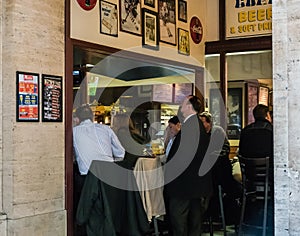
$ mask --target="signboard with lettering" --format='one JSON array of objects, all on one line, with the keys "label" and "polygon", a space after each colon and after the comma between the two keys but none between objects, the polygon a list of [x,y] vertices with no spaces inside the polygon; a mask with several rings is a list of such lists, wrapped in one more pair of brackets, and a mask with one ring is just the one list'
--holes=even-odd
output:
[{"label": "signboard with lettering", "polygon": [[195,44],[199,44],[202,40],[203,36],[203,29],[202,24],[199,18],[195,16],[193,16],[190,21],[190,34],[192,39]]},{"label": "signboard with lettering", "polygon": [[27,72],[21,72],[17,71],[16,75],[17,79],[17,91],[16,95],[17,95],[16,99],[17,103],[16,115],[17,121],[39,121],[39,74]]},{"label": "signboard with lettering", "polygon": [[42,121],[53,121],[58,122],[62,121],[62,77],[60,76],[47,75],[43,74],[42,77]]},{"label": "signboard with lettering", "polygon": [[271,35],[272,31],[272,0],[226,0],[226,38],[242,37],[257,36],[267,35]]}]

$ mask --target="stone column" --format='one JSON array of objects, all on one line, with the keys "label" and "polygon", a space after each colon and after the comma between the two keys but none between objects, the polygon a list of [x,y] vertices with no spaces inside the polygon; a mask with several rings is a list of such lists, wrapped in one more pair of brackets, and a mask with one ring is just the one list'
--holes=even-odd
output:
[{"label": "stone column", "polygon": [[[16,122],[16,71],[33,72],[41,75],[46,74],[64,76],[64,0],[41,1],[27,0],[15,0],[13,1],[0,1],[2,29],[0,42],[3,50],[0,54],[1,59],[0,108],[0,134],[1,162],[0,169],[3,173],[3,183],[1,187],[0,204],[4,208],[0,211],[7,215],[0,219],[0,235],[9,235],[66,235],[66,216],[64,203],[65,199],[64,176],[64,122],[57,123],[35,122]],[[7,228],[5,234],[2,234],[3,224]]]},{"label": "stone column", "polygon": [[299,91],[300,87],[300,46],[299,42],[300,28],[300,1],[294,0],[288,1],[273,1],[273,76],[274,80],[273,84],[274,88],[274,140],[275,168],[274,172],[275,178],[275,235],[300,235],[300,216],[299,212],[300,200],[300,183],[299,179],[300,161],[299,151],[300,147],[300,95]]}]

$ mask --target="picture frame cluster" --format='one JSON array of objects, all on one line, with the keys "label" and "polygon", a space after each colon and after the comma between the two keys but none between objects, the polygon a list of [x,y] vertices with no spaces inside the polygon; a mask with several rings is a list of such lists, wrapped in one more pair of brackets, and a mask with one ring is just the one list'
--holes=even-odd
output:
[{"label": "picture frame cluster", "polygon": [[178,29],[176,24],[179,20],[181,25],[188,22],[187,7],[187,0],[119,0],[119,7],[114,3],[109,2],[109,0],[100,0],[100,33],[110,36],[118,37],[118,29],[123,32],[142,37],[142,46],[154,50],[159,50],[159,42],[161,42],[178,47],[178,53],[185,55],[190,55],[190,39],[188,27]]}]

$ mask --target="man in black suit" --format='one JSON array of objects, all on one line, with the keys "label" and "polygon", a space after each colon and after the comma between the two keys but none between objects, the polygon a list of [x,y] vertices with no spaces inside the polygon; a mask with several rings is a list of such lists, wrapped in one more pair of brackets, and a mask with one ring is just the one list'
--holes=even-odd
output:
[{"label": "man in black suit", "polygon": [[202,105],[198,97],[190,95],[185,98],[182,104],[181,111],[184,118],[181,129],[175,139],[170,150],[165,168],[165,194],[168,204],[168,214],[173,232],[173,236],[197,236],[201,235],[203,216],[207,208],[213,189],[211,172],[209,170],[204,176],[199,176],[199,170],[206,153],[209,142],[209,137],[205,131],[204,127],[198,115],[202,107]]}]

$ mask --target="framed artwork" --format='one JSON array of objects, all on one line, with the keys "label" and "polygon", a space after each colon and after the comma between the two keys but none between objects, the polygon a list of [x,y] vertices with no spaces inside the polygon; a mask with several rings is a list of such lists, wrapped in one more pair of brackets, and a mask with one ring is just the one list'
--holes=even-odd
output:
[{"label": "framed artwork", "polygon": [[186,30],[179,28],[178,29],[178,52],[181,54],[186,55],[190,55],[190,49],[189,36],[189,32]]},{"label": "framed artwork", "polygon": [[260,86],[259,89],[259,104],[263,104],[264,105],[269,106],[269,89],[268,87]]},{"label": "framed artwork", "polygon": [[39,74],[36,73],[24,72],[17,71],[16,74],[17,83],[16,96],[17,105],[16,110],[16,117],[17,121],[23,121],[38,122],[39,120]]},{"label": "framed artwork", "polygon": [[61,122],[62,120],[63,113],[62,98],[62,90],[63,92],[62,83],[62,77],[60,76],[48,75],[43,74],[42,77],[42,121],[47,122]]},{"label": "framed artwork", "polygon": [[157,0],[144,0],[144,5],[145,5],[155,8],[155,1]]},{"label": "framed artwork", "polygon": [[152,49],[158,50],[159,48],[159,38],[158,36],[159,32],[158,28],[159,24],[158,14],[145,8],[142,11],[142,43],[143,47],[146,47]]},{"label": "framed artwork", "polygon": [[117,5],[112,3],[101,0],[100,3],[100,33],[105,34],[116,37],[118,36],[118,18]]},{"label": "framed artwork", "polygon": [[209,110],[213,118],[213,124],[216,125],[221,125],[221,105],[225,106],[224,105],[224,102],[222,97],[221,94],[220,89],[216,88],[211,88],[209,94]]},{"label": "framed artwork", "polygon": [[187,22],[187,2],[182,0],[178,0],[178,20],[185,22]]},{"label": "framed artwork", "polygon": [[239,139],[242,126],[243,116],[243,108],[242,97],[243,89],[241,88],[228,88],[227,112],[228,118],[227,134],[229,139]]},{"label": "framed artwork", "polygon": [[141,35],[141,6],[140,1],[136,0],[119,0],[120,21],[120,31],[125,31],[123,32],[131,33],[137,35]]},{"label": "framed artwork", "polygon": [[176,45],[176,7],[175,0],[159,0],[158,3],[158,9],[160,21],[160,41],[173,45]]}]

